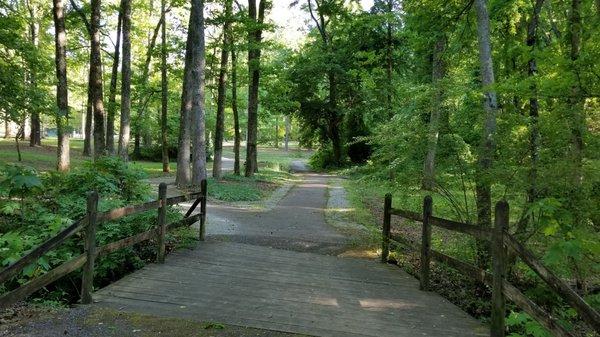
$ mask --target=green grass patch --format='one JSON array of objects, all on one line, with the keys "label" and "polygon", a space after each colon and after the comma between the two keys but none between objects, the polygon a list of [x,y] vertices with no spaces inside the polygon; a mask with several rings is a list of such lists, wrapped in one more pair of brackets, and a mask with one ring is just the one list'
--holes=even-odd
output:
[{"label": "green grass patch", "polygon": [[259,201],[270,195],[272,191],[293,177],[287,172],[265,169],[263,169],[253,177],[248,178],[231,174],[226,174],[219,180],[212,178],[208,178],[208,195],[212,198],[223,201],[232,202],[248,202]]}]

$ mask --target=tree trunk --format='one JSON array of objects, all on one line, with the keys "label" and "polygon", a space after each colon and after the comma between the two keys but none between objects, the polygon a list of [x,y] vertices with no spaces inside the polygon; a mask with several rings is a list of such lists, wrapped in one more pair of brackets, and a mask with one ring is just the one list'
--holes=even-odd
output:
[{"label": "tree trunk", "polygon": [[101,0],[91,0],[91,8],[92,12],[91,19],[91,57],[90,61],[91,73],[91,84],[93,94],[94,126],[94,157],[97,158],[106,155],[105,122],[105,114],[103,98],[103,93],[102,70],[100,31],[101,17]]},{"label": "tree trunk", "polygon": [[121,6],[122,18],[122,40],[123,44],[122,49],[122,67],[121,71],[122,75],[121,86],[121,103],[120,126],[118,153],[123,160],[128,160],[128,150],[130,138],[131,120],[130,116],[131,112],[131,40],[130,36],[131,30],[131,0],[122,0]]},{"label": "tree trunk", "polygon": [[114,138],[115,124],[115,116],[117,107],[116,102],[116,93],[118,78],[118,71],[120,56],[120,45],[121,41],[122,19],[123,9],[121,5],[118,16],[117,33],[114,54],[109,91],[109,99],[107,115],[107,133],[106,137],[107,151],[110,155],[115,155],[115,142]]},{"label": "tree trunk", "polygon": [[422,188],[429,191],[433,190],[435,186],[435,160],[438,144],[440,129],[440,120],[443,108],[444,92],[443,85],[439,82],[446,76],[446,66],[443,55],[446,48],[447,41],[445,36],[440,36],[435,43],[432,58],[432,82],[434,89],[434,93],[431,112],[430,115],[427,152],[424,164],[424,170]]},{"label": "tree trunk", "polygon": [[248,91],[248,127],[246,155],[245,177],[251,177],[258,171],[257,152],[258,113],[258,97],[260,77],[260,67],[262,32],[262,25],[264,21],[264,14],[266,5],[265,0],[260,0],[257,18],[256,0],[249,0],[248,14],[253,25],[248,34],[249,49],[248,54],[248,64],[250,81]]},{"label": "tree trunk", "polygon": [[216,178],[221,178],[222,174],[222,153],[224,132],[225,114],[226,84],[228,57],[229,53],[228,49],[230,44],[229,41],[231,37],[230,28],[230,19],[232,11],[232,0],[226,0],[225,5],[225,21],[223,27],[223,41],[220,62],[220,67],[218,83],[217,106],[215,132],[214,147],[213,170],[212,175]]},{"label": "tree trunk", "polygon": [[93,117],[93,92],[91,83],[92,77],[92,70],[90,65],[88,75],[87,100],[86,105],[85,122],[84,139],[83,156],[92,156],[92,139]]},{"label": "tree trunk", "polygon": [[[35,103],[31,110],[30,127],[30,136],[29,147],[41,146],[41,132],[40,113]],[[35,48],[39,48],[39,24],[36,20],[37,13],[35,7],[27,0],[27,5],[30,16],[29,19],[29,33],[30,41]],[[32,90],[37,91],[37,78],[36,67],[31,67],[29,74],[29,83]]]},{"label": "tree trunk", "polygon": [[233,41],[231,41],[232,70],[232,107],[234,123],[234,175],[240,175],[240,146],[241,140],[239,120],[239,115],[237,99],[237,54],[233,47]]},{"label": "tree trunk", "polygon": [[275,122],[275,135],[274,142],[275,148],[279,148],[279,140],[278,136],[279,132],[279,117],[276,117]]},{"label": "tree trunk", "polygon": [[[146,54],[144,65],[142,72],[142,77],[140,101],[138,103],[138,108],[134,123],[134,128],[135,132],[134,137],[134,148],[133,153],[136,157],[140,155],[141,150],[140,145],[141,145],[142,131],[141,125],[145,108],[147,104],[143,104],[149,94],[147,92],[147,85],[152,57],[153,51],[156,45],[156,41],[163,22],[162,18],[161,18],[154,29],[149,44]],[[148,143],[147,139],[145,143]]]},{"label": "tree trunk", "polygon": [[288,115],[287,114],[284,118],[285,128],[284,147],[285,151],[288,152],[289,150],[289,143],[290,139],[291,125],[290,116]]},{"label": "tree trunk", "polygon": [[191,66],[191,87],[190,85],[192,100],[191,113],[192,135],[192,187],[197,188],[201,187],[201,181],[206,178],[206,149],[205,108],[204,104],[205,88],[205,46],[204,23],[204,0],[192,0],[192,6],[191,31],[189,34],[193,37],[192,50],[194,63]]},{"label": "tree trunk", "polygon": [[393,86],[392,82],[393,66],[393,48],[392,31],[392,27],[391,16],[393,12],[393,0],[388,0],[388,15],[387,30],[386,53],[386,64],[387,94],[386,96],[387,102],[388,118],[392,118],[394,114],[393,112],[392,99],[392,94]]},{"label": "tree trunk", "polygon": [[[187,40],[182,96],[180,126],[177,175],[177,182],[178,186],[199,185],[201,180],[206,176],[205,167],[206,156],[203,112],[204,89],[203,85],[204,75],[204,23],[203,14],[204,2],[200,0],[192,0]],[[194,165],[193,174],[190,170],[190,147],[193,140],[194,148],[192,161]]]},{"label": "tree trunk", "polygon": [[166,0],[161,0],[161,19],[163,23],[161,31],[161,102],[161,137],[163,172],[167,173],[170,171],[169,164],[169,155],[168,132],[168,89],[167,58],[168,50],[167,52],[166,31]]},{"label": "tree trunk", "polygon": [[334,159],[334,165],[340,165],[342,162],[342,144],[340,128],[341,121],[337,110],[337,80],[335,75],[333,71],[328,72],[329,90],[329,110],[330,116],[328,120],[329,136],[332,142],[333,151]]},{"label": "tree trunk", "polygon": [[68,116],[69,112],[68,99],[67,74],[66,53],[66,48],[67,42],[65,25],[64,8],[63,0],[53,0],[53,15],[55,27],[55,61],[57,81],[57,113],[56,118],[58,138],[57,157],[57,170],[61,172],[65,172],[69,170],[70,166],[70,162],[69,133],[67,129],[68,125]]},{"label": "tree trunk", "polygon": [[[492,179],[490,169],[491,171],[495,150],[496,114],[498,109],[496,92],[490,88],[495,83],[492,54],[489,17],[486,0],[475,0],[475,6],[477,18],[477,31],[481,78],[484,97],[483,105],[485,113],[484,119],[483,132],[480,144],[478,157],[476,179],[476,195],[477,217],[478,224],[483,227],[491,227],[491,187]],[[478,249],[478,265],[482,267],[487,265],[489,256],[487,246],[483,242],[479,242]]]}]

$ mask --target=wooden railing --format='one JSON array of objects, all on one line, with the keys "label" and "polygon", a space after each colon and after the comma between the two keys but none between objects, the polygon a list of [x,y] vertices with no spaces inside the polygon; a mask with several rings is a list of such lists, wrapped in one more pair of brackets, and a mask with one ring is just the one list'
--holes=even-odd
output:
[{"label": "wooden railing", "polygon": [[[566,283],[558,277],[538,260],[533,253],[526,248],[507,231],[509,220],[509,206],[507,202],[503,201],[497,203],[495,209],[495,219],[493,228],[487,228],[440,218],[433,216],[432,207],[432,198],[428,196],[424,198],[422,214],[392,208],[392,196],[388,193],[385,197],[382,243],[382,262],[387,262],[389,254],[390,243],[394,241],[420,253],[421,264],[420,269],[420,290],[429,290],[430,260],[434,259],[455,269],[463,274],[492,288],[492,299],[490,328],[491,336],[496,337],[505,335],[506,298],[510,300],[536,320],[555,336],[573,336],[570,332],[563,328],[554,317],[528,298],[518,289],[508,281],[506,275],[507,265],[506,250],[511,250],[527,265],[558,295],[567,303],[577,311],[581,318],[593,328],[596,332],[600,333],[600,315],[587,303]],[[490,273],[473,265],[442,253],[431,249],[431,225],[470,235],[480,240],[484,240],[490,243],[492,264]],[[422,235],[420,244],[411,241],[403,237],[391,233],[391,219],[392,215],[416,221],[422,223]]]},{"label": "wooden railing", "polygon": [[[95,259],[116,251],[153,238],[157,238],[157,261],[163,264],[165,257],[165,237],[167,229],[188,226],[198,221],[200,222],[199,239],[204,240],[205,231],[207,186],[206,180],[202,180],[200,192],[167,198],[167,186],[164,182],[159,185],[159,192],[157,200],[137,205],[123,207],[104,212],[98,212],[98,192],[89,192],[87,199],[87,210],[85,216],[43,243],[0,272],[0,284],[4,283],[19,273],[26,267],[79,232],[85,229],[84,253],[69,260],[40,276],[1,296],[0,301],[0,308],[6,308],[17,302],[25,299],[35,292],[74,271],[83,267],[81,296],[81,303],[86,304],[92,303],[92,297]],[[99,247],[96,246],[96,231],[98,224],[141,213],[158,208],[158,226],[149,230]],[[191,207],[187,212],[182,220],[170,224],[166,223],[167,207],[172,205],[191,200],[195,200]],[[191,215],[199,203],[201,207],[200,213]]]}]

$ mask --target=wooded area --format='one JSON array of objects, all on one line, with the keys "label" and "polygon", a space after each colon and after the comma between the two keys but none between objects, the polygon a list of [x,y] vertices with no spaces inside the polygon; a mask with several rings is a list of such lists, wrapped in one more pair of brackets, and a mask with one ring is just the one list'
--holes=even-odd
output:
[{"label": "wooded area", "polygon": [[[435,200],[433,213],[453,220],[454,228],[475,238],[450,241],[434,232],[432,245],[458,251],[477,269],[491,271],[490,255],[496,248],[483,238],[493,228],[494,204],[507,200],[512,207],[506,230],[597,311],[600,306],[600,54],[600,0],[294,0],[280,1],[128,0],[0,0],[0,118],[4,125],[4,137],[14,143],[14,158],[3,158],[0,173],[0,244],[12,253],[20,250],[11,246],[11,238],[20,236],[17,224],[32,226],[35,220],[24,215],[28,196],[45,195],[60,196],[61,183],[76,187],[65,204],[53,204],[43,197],[43,211],[66,211],[56,228],[85,210],[80,201],[84,186],[98,188],[104,182],[93,174],[98,169],[113,186],[104,188],[120,206],[143,199],[143,189],[133,181],[141,177],[127,168],[128,161],[160,162],[163,174],[174,174],[178,187],[198,189],[207,176],[207,163],[212,161],[211,175],[218,181],[224,177],[223,159],[229,145],[233,153],[233,174],[251,178],[261,171],[258,158],[263,145],[287,150],[291,141],[314,151],[310,161],[312,168],[341,174],[361,183],[348,188],[368,208],[370,199],[377,199],[376,213],[386,192],[394,193],[394,214],[411,218],[427,193]],[[584,336],[593,330],[536,276],[526,270],[515,252],[509,251],[506,263],[513,274],[511,283],[532,297],[571,334]],[[23,146],[44,148],[43,141],[56,138],[56,173],[50,173],[41,180],[53,188],[40,193],[41,181],[36,170],[21,166]],[[511,307],[507,317],[510,332],[526,336],[544,336],[528,316]],[[275,17],[285,11],[296,11],[304,21],[301,39],[290,43],[288,29]],[[80,172],[73,156],[75,142],[83,139],[82,154],[90,160]],[[476,315],[487,317],[490,307],[477,304]],[[0,261],[3,267],[17,260],[7,253]],[[477,288],[485,303],[490,294]],[[125,195],[117,192],[127,184]]]}]

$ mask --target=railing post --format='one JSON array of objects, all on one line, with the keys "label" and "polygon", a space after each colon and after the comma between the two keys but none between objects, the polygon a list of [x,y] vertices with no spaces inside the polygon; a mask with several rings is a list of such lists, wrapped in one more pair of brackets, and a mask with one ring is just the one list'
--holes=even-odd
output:
[{"label": "railing post", "polygon": [[430,263],[431,257],[431,229],[430,218],[432,215],[432,199],[429,195],[424,198],[423,205],[423,213],[422,234],[421,253],[420,280],[420,290],[429,290]]},{"label": "railing post", "polygon": [[94,275],[94,268],[96,253],[96,226],[98,201],[99,197],[97,192],[93,191],[88,193],[87,200],[87,224],[85,234],[85,239],[84,248],[86,256],[86,262],[83,268],[82,282],[81,299],[81,304],[88,304],[92,303],[92,298]]},{"label": "railing post", "polygon": [[167,184],[162,181],[159,186],[158,198],[160,202],[160,206],[158,209],[158,225],[157,232],[158,236],[157,245],[158,243],[157,259],[158,263],[164,263],[165,259],[165,238],[166,232],[167,198]]},{"label": "railing post", "polygon": [[392,195],[389,193],[385,195],[384,208],[384,214],[382,230],[382,247],[381,262],[386,264],[389,254],[390,233],[391,227],[391,217],[392,199]]},{"label": "railing post", "polygon": [[506,259],[503,241],[503,233],[508,228],[509,216],[509,204],[505,201],[501,201],[496,204],[495,211],[495,225],[493,231],[491,244],[492,264],[493,279],[492,284],[492,299],[490,333],[491,337],[505,337],[505,326],[506,302],[503,284],[505,278],[506,268]]},{"label": "railing post", "polygon": [[201,181],[201,198],[202,196],[201,205],[201,215],[200,220],[199,237],[200,241],[204,241],[205,239],[205,234],[206,214],[207,192],[207,180],[205,179]]}]

